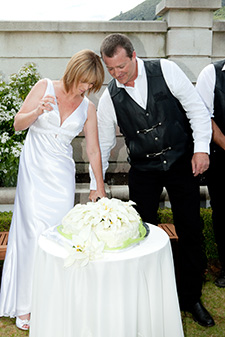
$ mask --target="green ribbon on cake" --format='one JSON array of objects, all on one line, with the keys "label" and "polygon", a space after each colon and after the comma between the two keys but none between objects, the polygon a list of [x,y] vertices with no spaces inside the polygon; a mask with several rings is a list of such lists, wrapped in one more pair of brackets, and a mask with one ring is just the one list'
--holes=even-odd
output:
[{"label": "green ribbon on cake", "polygon": [[[129,239],[125,241],[124,242],[122,246],[113,248],[109,248],[106,244],[104,250],[107,251],[115,251],[124,249],[129,247],[132,245],[136,244],[145,238],[146,235],[148,234],[147,231],[146,227],[144,226],[142,220],[139,225],[139,231],[140,235],[138,238],[134,239]],[[67,239],[72,240],[72,234],[66,234],[62,232],[62,225],[60,225],[57,227],[57,231],[63,236]]]},{"label": "green ribbon on cake", "polygon": [[146,227],[143,225],[142,220],[139,225],[139,230],[140,236],[138,238],[134,239],[129,239],[125,241],[124,242],[122,246],[114,248],[110,248],[105,245],[105,249],[103,250],[112,251],[121,250],[130,247],[132,245],[136,244],[145,238],[145,237],[147,233]]}]

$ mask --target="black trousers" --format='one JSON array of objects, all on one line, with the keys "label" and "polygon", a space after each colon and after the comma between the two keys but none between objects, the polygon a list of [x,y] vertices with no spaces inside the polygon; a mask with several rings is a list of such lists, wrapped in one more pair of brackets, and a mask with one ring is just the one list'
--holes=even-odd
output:
[{"label": "black trousers", "polygon": [[180,301],[181,307],[184,308],[197,302],[201,298],[201,293],[204,269],[205,265],[201,245],[200,202],[199,179],[194,177],[192,173],[191,162],[190,158],[186,158],[178,161],[169,171],[152,172],[152,171],[145,172],[137,170],[131,167],[129,174],[129,194],[130,200],[136,201],[136,207],[142,218],[146,222],[157,225],[157,213],[159,205],[160,196],[164,187],[166,188],[169,196],[173,214],[174,222],[179,239],[178,242],[178,256],[179,284],[178,293]]},{"label": "black trousers", "polygon": [[206,176],[206,180],[208,187],[211,203],[212,211],[213,211],[212,215],[215,237],[218,248],[219,257],[223,268],[225,271],[225,216],[224,212],[225,202],[225,151],[220,151],[218,152],[212,152],[210,156],[210,166],[207,172]]}]

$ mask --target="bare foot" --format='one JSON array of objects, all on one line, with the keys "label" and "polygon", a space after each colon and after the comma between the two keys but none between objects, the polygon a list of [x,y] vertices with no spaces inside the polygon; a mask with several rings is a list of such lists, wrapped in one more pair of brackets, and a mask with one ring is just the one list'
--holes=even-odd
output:
[{"label": "bare foot", "polygon": [[30,320],[30,314],[31,313],[19,316],[20,319],[23,320]]}]

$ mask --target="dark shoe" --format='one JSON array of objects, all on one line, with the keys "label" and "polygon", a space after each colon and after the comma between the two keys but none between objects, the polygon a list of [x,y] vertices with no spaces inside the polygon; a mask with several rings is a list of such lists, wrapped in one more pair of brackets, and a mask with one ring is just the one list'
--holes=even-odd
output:
[{"label": "dark shoe", "polygon": [[187,310],[188,311],[192,314],[195,321],[202,326],[207,327],[211,327],[215,325],[215,323],[213,319],[209,313],[205,308],[200,301],[196,303]]},{"label": "dark shoe", "polygon": [[224,269],[221,273],[221,275],[216,279],[215,284],[216,286],[221,288],[225,288],[225,272]]}]

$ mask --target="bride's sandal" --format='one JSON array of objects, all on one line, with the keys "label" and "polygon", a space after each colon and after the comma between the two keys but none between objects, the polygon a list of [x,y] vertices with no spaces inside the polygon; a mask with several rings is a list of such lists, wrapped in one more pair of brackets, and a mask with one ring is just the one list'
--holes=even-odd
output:
[{"label": "bride's sandal", "polygon": [[27,330],[25,331],[29,330],[30,324],[30,320],[24,319],[26,320],[23,320],[18,317],[16,319],[16,324],[17,328],[21,329],[22,330]]}]

